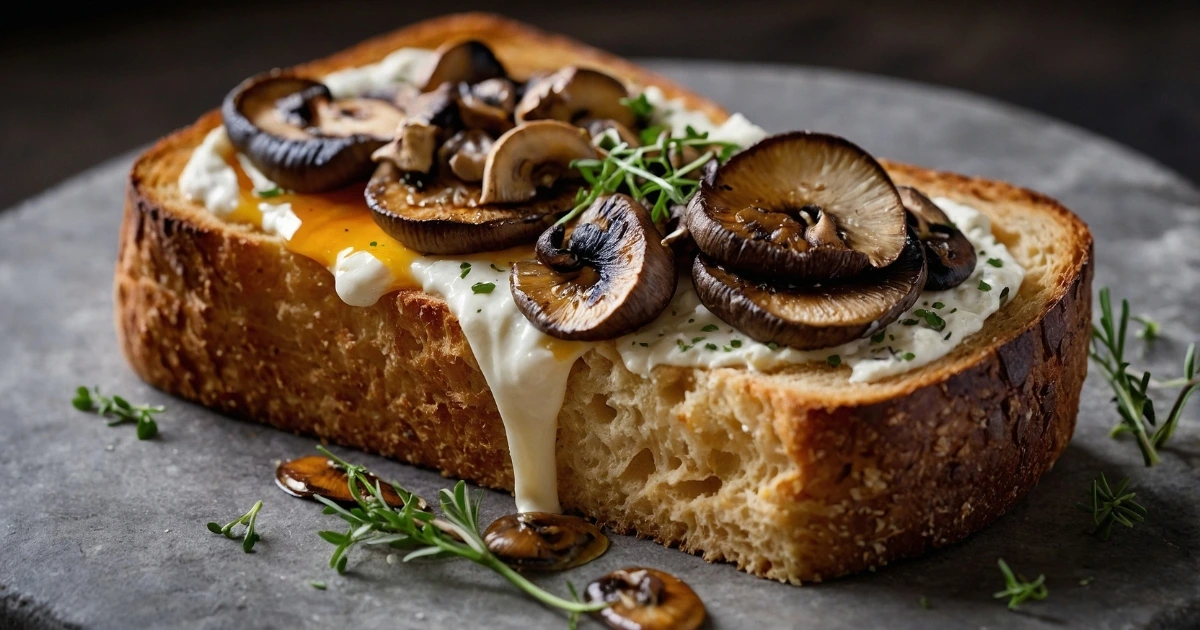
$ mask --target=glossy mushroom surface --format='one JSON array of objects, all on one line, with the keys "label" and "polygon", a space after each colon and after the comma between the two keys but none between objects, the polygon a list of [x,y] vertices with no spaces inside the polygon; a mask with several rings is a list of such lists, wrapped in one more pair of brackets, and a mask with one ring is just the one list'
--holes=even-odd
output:
[{"label": "glossy mushroom surface", "polygon": [[[276,471],[276,484],[286,493],[297,498],[309,498],[320,496],[345,505],[357,505],[349,490],[347,473],[326,457],[319,455],[311,455],[278,464]],[[380,487],[385,501],[389,506],[398,508],[405,506],[403,501],[388,482],[381,482]],[[370,473],[365,473],[370,483],[374,484],[378,479]],[[421,499],[418,508],[424,510],[429,508]]]},{"label": "glossy mushroom surface", "polygon": [[561,571],[583,565],[601,556],[609,547],[609,540],[593,523],[576,516],[537,512],[527,512],[504,516],[493,522],[484,533],[484,541],[490,551],[507,564],[521,570],[550,571]]},{"label": "glossy mushroom surface", "polygon": [[590,341],[609,339],[631,332],[658,316],[669,304],[676,288],[677,276],[672,252],[660,243],[661,237],[642,206],[627,195],[618,194],[600,198],[581,214],[573,227],[566,229],[560,226],[547,231],[537,242],[537,259],[514,263],[510,276],[510,286],[518,309],[537,329],[560,339]]},{"label": "glossy mushroom surface", "polygon": [[583,119],[609,119],[629,129],[635,128],[636,118],[632,110],[621,101],[630,95],[621,80],[600,71],[570,66],[543,78],[532,81],[516,107],[515,114],[517,122],[536,120],[557,120],[576,124]]},{"label": "glossy mushroom surface", "polygon": [[888,267],[863,273],[847,281],[803,286],[772,284],[741,277],[702,255],[695,259],[692,269],[693,281],[701,302],[721,319],[757,341],[785,345],[802,350],[831,347],[873,334],[894,321],[915,303],[925,285],[926,269],[922,246],[914,235],[910,235],[900,257]]},{"label": "glossy mushroom surface", "polygon": [[927,290],[946,290],[959,285],[972,274],[977,263],[977,255],[973,245],[936,204],[917,189],[901,185],[898,189],[904,205],[909,214],[909,222],[924,246],[928,269]]},{"label": "glossy mushroom surface", "polygon": [[507,75],[503,65],[487,45],[477,40],[468,40],[444,45],[437,50],[437,58],[424,83],[424,91],[431,91],[446,83],[463,83],[472,84],[495,78],[501,78]]},{"label": "glossy mushroom surface", "polygon": [[485,204],[526,202],[535,198],[540,190],[550,188],[561,178],[572,174],[570,163],[577,159],[595,158],[597,154],[586,131],[567,123],[546,120],[522,124],[498,138],[487,158],[480,201]]},{"label": "glossy mushroom surface", "polygon": [[706,611],[704,605],[698,596],[687,584],[670,574],[654,569],[634,567],[614,571],[588,584],[582,598],[587,602],[605,602],[612,605],[592,614],[594,618],[617,630],[694,630],[704,622]]},{"label": "glossy mushroom surface", "polygon": [[285,189],[303,193],[329,191],[370,175],[372,167],[371,154],[390,140],[403,115],[397,107],[382,100],[370,98],[334,99],[328,89],[320,82],[279,72],[272,72],[247,79],[227,95],[221,110],[226,133],[235,148],[269,179]]},{"label": "glossy mushroom surface", "polygon": [[687,226],[699,249],[710,258],[744,275],[795,282],[850,278],[865,269],[886,267],[899,257],[906,239],[906,216],[897,190],[884,170],[868,153],[841,137],[809,132],[791,132],[770,137],[732,157],[709,181],[705,180],[687,208]]},{"label": "glossy mushroom surface", "polygon": [[452,84],[445,84],[433,91],[420,94],[410,103],[403,121],[396,130],[393,140],[373,153],[372,158],[377,162],[390,161],[404,172],[428,174],[434,166],[435,154],[441,142],[459,122],[459,111],[455,88]]}]

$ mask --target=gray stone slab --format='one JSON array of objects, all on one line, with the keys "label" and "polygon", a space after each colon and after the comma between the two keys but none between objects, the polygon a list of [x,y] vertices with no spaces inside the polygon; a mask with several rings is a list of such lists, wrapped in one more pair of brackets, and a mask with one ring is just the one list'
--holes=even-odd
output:
[{"label": "gray stone slab", "polygon": [[[383,553],[355,552],[348,575],[340,578],[325,566],[330,549],[314,532],[331,524],[312,503],[285,498],[272,484],[273,461],[308,452],[315,441],[220,416],[151,389],[134,377],[120,355],[113,332],[110,280],[129,154],[102,165],[0,215],[0,626],[32,626],[244,628],[291,627],[558,627],[564,619],[518,595],[496,576],[466,563],[389,565]],[[712,627],[903,628],[1200,627],[1200,418],[1193,407],[1159,468],[1146,471],[1133,444],[1105,436],[1116,417],[1103,381],[1093,377],[1086,383],[1076,437],[1055,469],[1009,515],[961,544],[868,574],[797,588],[761,580],[645,541],[616,536],[612,551],[592,565],[540,581],[556,589],[632,563],[663,567],[691,583],[709,606]],[[1056,196],[1088,221],[1097,236],[1097,286],[1111,285],[1164,324],[1165,339],[1138,363],[1173,376],[1186,342],[1200,338],[1200,194],[1180,178],[1139,155],[1067,125],[961,93],[876,78],[802,68],[663,62],[654,66],[773,129],[812,128],[844,134],[877,154],[938,168],[1012,181]],[[1087,535],[1088,518],[1073,507],[1092,477],[1103,470],[1111,479],[1130,474],[1151,516],[1146,524],[1103,543]],[[139,443],[130,427],[113,428],[68,406],[73,386],[87,383],[171,408],[160,422],[162,439]],[[1051,598],[1012,614],[990,596],[1000,585],[997,556],[1029,574],[1046,573]],[[205,521],[231,518],[262,497],[261,542],[252,556],[204,530]],[[357,453],[354,457],[430,497],[447,482],[438,475]],[[511,508],[510,498],[488,491],[484,500],[484,521]],[[312,578],[328,582],[327,592],[309,587]],[[928,596],[932,610],[917,604]]]}]

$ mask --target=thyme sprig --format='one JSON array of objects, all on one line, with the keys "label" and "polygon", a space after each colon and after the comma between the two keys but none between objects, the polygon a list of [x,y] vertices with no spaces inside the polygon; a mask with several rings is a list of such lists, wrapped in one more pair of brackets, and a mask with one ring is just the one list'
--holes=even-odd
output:
[{"label": "thyme sprig", "polygon": [[215,522],[207,522],[207,529],[214,534],[219,534],[231,539],[237,539],[238,535],[232,530],[241,525],[246,525],[241,535],[243,552],[251,554],[253,546],[261,538],[255,530],[257,516],[264,503],[260,500],[255,503],[249,511],[223,526]]},{"label": "thyme sprig", "polygon": [[563,610],[573,615],[600,610],[608,605],[603,603],[585,604],[576,596],[569,600],[544,590],[498,559],[484,543],[479,524],[479,509],[482,496],[480,491],[473,500],[468,496],[465,482],[459,481],[452,490],[442,489],[439,493],[441,516],[418,508],[419,497],[394,482],[388,482],[403,501],[403,508],[392,508],[384,501],[381,482],[376,478],[374,484],[368,479],[366,467],[348,463],[319,445],[317,449],[347,473],[349,491],[357,506],[347,510],[334,502],[318,495],[317,499],[325,504],[324,514],[337,516],[348,523],[348,530],[344,533],[329,530],[319,532],[319,536],[336,547],[329,564],[340,573],[346,570],[348,552],[357,545],[387,545],[392,548],[409,550],[402,560],[406,562],[420,558],[463,558],[492,569],[528,595],[547,606]]},{"label": "thyme sprig", "polygon": [[[689,126],[683,136],[674,136],[662,127],[650,127],[642,133],[643,146],[634,147],[622,141],[613,133],[600,137],[599,144],[604,153],[602,158],[573,160],[571,167],[579,171],[587,185],[577,192],[574,208],[559,220],[557,224],[564,224],[572,220],[601,196],[620,192],[628,194],[648,208],[654,221],[661,222],[669,218],[671,205],[687,203],[698,189],[702,167],[714,158],[721,164],[741,147],[736,143],[715,141],[708,138],[708,132],[698,132]],[[669,156],[682,154],[688,148],[705,151],[692,161],[676,168]]]},{"label": "thyme sprig", "polygon": [[1093,533],[1098,533],[1102,540],[1108,541],[1114,523],[1119,523],[1133,529],[1136,523],[1144,522],[1148,510],[1135,501],[1136,493],[1126,491],[1131,480],[1127,477],[1121,480],[1115,491],[1110,486],[1102,472],[1098,478],[1092,481],[1089,494],[1090,504],[1077,503],[1078,508],[1091,514],[1096,528]]},{"label": "thyme sprig", "polygon": [[1045,584],[1045,576],[1040,574],[1036,580],[1030,581],[1022,576],[1015,574],[1003,559],[998,559],[998,565],[1005,579],[1005,589],[993,594],[994,598],[1000,599],[1009,598],[1008,607],[1012,611],[1030,599],[1040,601],[1048,598],[1048,589]]},{"label": "thyme sprig", "polygon": [[1119,318],[1114,317],[1109,288],[1105,287],[1100,290],[1101,317],[1099,325],[1093,325],[1090,355],[1112,388],[1121,421],[1110,433],[1114,437],[1127,433],[1134,434],[1146,466],[1153,466],[1161,461],[1158,451],[1173,435],[1188,399],[1200,386],[1200,379],[1196,375],[1196,344],[1190,344],[1184,358],[1183,378],[1170,383],[1181,388],[1165,422],[1158,426],[1153,401],[1147,393],[1152,381],[1150,372],[1144,372],[1140,378],[1131,373],[1125,355],[1128,326],[1130,318],[1128,300],[1122,300]]},{"label": "thyme sprig", "polygon": [[133,405],[121,396],[102,396],[97,385],[90,390],[83,386],[76,388],[76,394],[71,403],[77,410],[94,413],[108,419],[107,425],[113,426],[129,422],[136,422],[136,434],[139,440],[150,440],[158,434],[158,426],[152,415],[165,411],[165,406]]}]

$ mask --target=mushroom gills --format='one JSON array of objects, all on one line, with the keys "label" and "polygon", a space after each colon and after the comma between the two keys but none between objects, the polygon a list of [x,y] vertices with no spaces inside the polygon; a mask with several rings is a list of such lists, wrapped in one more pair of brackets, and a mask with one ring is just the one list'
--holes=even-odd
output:
[{"label": "mushroom gills", "polygon": [[569,233],[559,225],[538,238],[537,259],[517,262],[510,273],[510,285],[517,308],[537,328],[548,335],[567,340],[594,341],[614,338],[633,331],[657,317],[670,303],[676,289],[677,279],[672,251],[660,243],[661,237],[643,206],[626,195],[617,194],[600,198],[585,210]]},{"label": "mushroom gills", "polygon": [[884,170],[868,153],[841,137],[808,132],[792,132],[769,137],[734,156],[703,182],[687,207],[686,224],[699,250],[716,262],[744,276],[803,283],[850,278],[867,269],[886,267],[899,257],[906,239],[905,213],[897,190]]},{"label": "mushroom gills", "polygon": [[702,625],[707,614],[704,605],[697,594],[683,581],[666,572],[648,568],[632,567],[612,572],[588,584],[584,591],[583,601],[590,603],[604,602],[611,605],[593,613],[593,617],[615,630],[694,630]]},{"label": "mushroom gills", "polygon": [[[278,464],[276,471],[276,483],[285,493],[298,498],[310,498],[320,496],[344,505],[357,506],[356,502],[349,490],[347,473],[326,457],[318,455],[311,455]],[[386,503],[391,507],[400,508],[404,506],[404,501],[388,482],[379,482],[381,493]],[[422,498],[416,497],[418,501],[417,508],[428,511],[428,506]],[[371,484],[380,481],[370,472],[364,473]]]},{"label": "mushroom gills", "polygon": [[714,314],[745,334],[763,343],[775,343],[802,350],[831,347],[873,334],[894,321],[915,303],[925,285],[927,272],[922,247],[915,235],[910,233],[900,257],[888,267],[866,272],[843,282],[806,285],[775,285],[740,276],[701,254],[693,262],[692,277],[700,301]]},{"label": "mushroom gills", "polygon": [[609,540],[598,527],[581,517],[540,512],[526,512],[504,516],[495,521],[484,531],[484,542],[491,552],[508,565],[521,570],[546,571],[559,571],[581,566],[601,556],[609,547]]},{"label": "mushroom gills", "polygon": [[949,289],[958,286],[972,274],[977,264],[977,255],[973,245],[936,204],[916,188],[901,185],[898,189],[908,214],[909,223],[923,244],[928,268],[928,277],[926,289],[937,291]]},{"label": "mushroom gills", "polygon": [[526,202],[536,197],[540,189],[551,188],[560,178],[571,176],[570,162],[577,159],[596,158],[596,152],[584,130],[566,123],[555,121],[537,121],[523,124],[507,132],[497,139],[486,161],[481,204]]},{"label": "mushroom gills", "polygon": [[371,154],[388,141],[404,115],[396,106],[380,100],[367,98],[334,99],[326,86],[316,81],[278,72],[248,78],[227,96],[221,110],[226,132],[235,148],[269,179],[285,189],[303,193],[322,192],[338,188],[368,176],[372,169]]}]

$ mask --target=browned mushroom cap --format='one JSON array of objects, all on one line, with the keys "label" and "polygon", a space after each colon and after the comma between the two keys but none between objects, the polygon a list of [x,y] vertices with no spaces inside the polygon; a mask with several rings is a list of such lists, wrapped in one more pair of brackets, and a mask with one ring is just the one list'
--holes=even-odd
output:
[{"label": "browned mushroom cap", "polygon": [[851,277],[868,267],[884,267],[896,260],[904,246],[906,230],[904,209],[893,183],[877,162],[863,150],[840,137],[807,132],[793,132],[770,137],[736,155],[720,168],[711,182],[705,182],[689,204],[687,225],[700,250],[713,259],[745,275],[798,282]]},{"label": "browned mushroom cap", "polygon": [[562,213],[574,205],[574,189],[565,187],[527,203],[511,207],[482,204],[480,186],[443,174],[419,188],[405,182],[400,170],[391,162],[381,162],[365,190],[366,201],[376,223],[386,232],[409,248],[420,253],[441,255],[468,254],[502,249],[533,241]]},{"label": "browned mushroom cap", "polygon": [[607,550],[609,541],[599,528],[584,519],[574,516],[537,512],[529,512],[508,515],[494,521],[484,533],[484,541],[490,551],[507,564],[521,570],[560,571],[583,565],[597,558]]},{"label": "browned mushroom cap", "polygon": [[693,630],[702,624],[706,615],[705,607],[699,597],[687,584],[670,574],[654,569],[634,567],[614,571],[588,584],[584,593],[584,600],[589,603],[604,602],[612,605],[591,614],[611,628],[623,630]]},{"label": "browned mushroom cap", "polygon": [[537,247],[538,260],[516,262],[510,275],[510,284],[517,307],[534,326],[547,334],[561,339],[594,341],[613,338],[633,331],[657,317],[670,303],[678,281],[671,251],[660,243],[660,237],[645,209],[627,195],[618,194],[599,199],[581,215],[568,235],[561,227],[551,229],[540,238]]},{"label": "browned mushroom cap", "polygon": [[458,84],[459,111],[463,126],[469,129],[480,129],[495,135],[503,134],[514,126],[512,116],[515,105],[515,85],[507,78],[494,78],[472,85],[464,83]]},{"label": "browned mushroom cap", "polygon": [[901,185],[898,189],[905,207],[909,213],[909,222],[924,246],[928,270],[927,290],[945,290],[959,285],[973,273],[977,262],[977,256],[973,245],[936,204],[915,188]]},{"label": "browned mushroom cap", "polygon": [[466,182],[478,182],[482,180],[487,157],[493,145],[493,140],[486,132],[476,129],[471,129],[458,132],[447,140],[438,150],[439,160],[442,165],[460,179]]},{"label": "browned mushroom cap", "polygon": [[467,40],[458,43],[446,44],[439,48],[437,60],[424,83],[424,91],[436,89],[444,83],[475,83],[507,75],[504,67],[487,45],[477,40]]},{"label": "browned mushroom cap", "polygon": [[[580,120],[577,124],[587,130],[594,144],[605,134],[616,136],[616,141],[623,142],[632,147],[637,147],[641,146],[640,138],[627,127],[619,122],[609,119],[588,118]],[[617,143],[613,142],[603,146],[610,148]]]},{"label": "browned mushroom cap", "polygon": [[584,130],[566,123],[547,120],[522,124],[506,133],[497,140],[486,162],[481,200],[484,204],[525,202],[534,198],[540,188],[550,188],[560,177],[571,174],[570,163],[575,159],[596,158],[596,153]]},{"label": "browned mushroom cap", "polygon": [[775,343],[803,350],[831,347],[872,334],[894,321],[917,300],[925,284],[926,270],[921,244],[914,235],[910,235],[899,259],[883,269],[869,271],[844,282],[798,287],[772,285],[746,279],[727,270],[703,256],[697,257],[692,268],[693,279],[700,301],[717,316],[747,335],[763,343]]},{"label": "browned mushroom cap", "polygon": [[631,109],[621,102],[630,95],[624,84],[618,79],[596,70],[569,66],[547,77],[539,79],[531,83],[516,108],[515,115],[518,123],[532,120],[549,119],[574,123],[586,118],[610,119],[628,128],[633,128],[637,120]]},{"label": "browned mushroom cap", "polygon": [[434,163],[434,156],[439,142],[449,128],[457,126],[459,113],[455,88],[450,84],[445,84],[431,92],[423,93],[416,97],[406,110],[406,115],[396,131],[394,140],[375,151],[372,157],[375,161],[391,161],[402,171],[414,173],[429,173]]},{"label": "browned mushroom cap", "polygon": [[370,154],[391,138],[403,115],[395,106],[377,99],[334,99],[326,86],[316,81],[276,72],[250,77],[227,95],[222,107],[223,122],[231,142],[259,170],[272,181],[287,189],[299,192],[318,192],[337,188],[368,175],[372,168]]},{"label": "browned mushroom cap", "polygon": [[[336,502],[349,505],[357,505],[349,490],[347,473],[324,456],[312,455],[280,463],[276,470],[276,484],[286,493],[297,498],[311,498],[315,496],[321,496]],[[393,507],[403,507],[405,503],[388,482],[380,482],[381,493],[386,503]],[[370,473],[365,473],[369,483],[374,484],[379,480]],[[417,508],[428,511],[427,504],[420,497]]]}]

